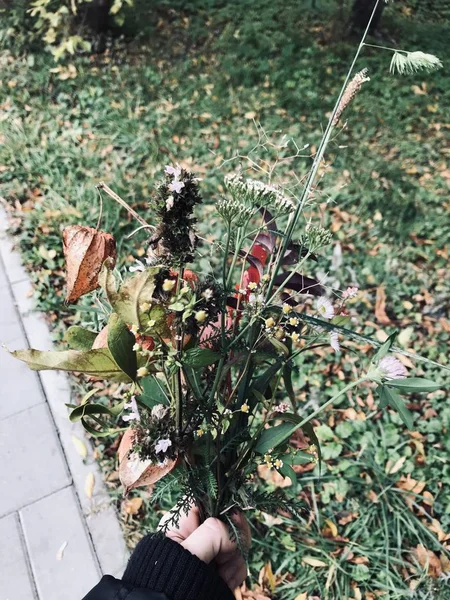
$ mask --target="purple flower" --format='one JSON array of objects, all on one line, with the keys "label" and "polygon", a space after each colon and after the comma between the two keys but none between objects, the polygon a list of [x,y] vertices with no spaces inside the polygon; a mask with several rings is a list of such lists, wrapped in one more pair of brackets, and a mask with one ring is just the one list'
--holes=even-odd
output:
[{"label": "purple flower", "polygon": [[284,413],[288,411],[289,410],[289,406],[286,402],[282,402],[274,408],[274,411],[280,413]]},{"label": "purple flower", "polygon": [[396,358],[392,356],[385,356],[378,364],[378,369],[383,379],[388,380],[397,379],[407,377],[408,373],[404,365]]},{"label": "purple flower", "polygon": [[181,172],[181,168],[177,163],[176,167],[174,167],[170,165],[166,165],[165,169],[165,173],[169,175],[171,175],[176,179],[180,178]]},{"label": "purple flower", "polygon": [[181,191],[185,186],[184,182],[176,180],[173,181],[173,182],[169,184],[169,190],[178,194],[181,192]]}]

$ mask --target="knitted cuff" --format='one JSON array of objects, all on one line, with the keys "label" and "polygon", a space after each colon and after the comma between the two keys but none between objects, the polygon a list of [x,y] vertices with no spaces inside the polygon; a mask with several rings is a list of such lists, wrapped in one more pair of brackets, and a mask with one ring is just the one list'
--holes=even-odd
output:
[{"label": "knitted cuff", "polygon": [[165,593],[171,600],[234,600],[234,596],[226,584],[217,573],[212,565],[208,565],[185,549],[179,544],[160,534],[148,535],[139,542],[130,559],[122,580],[126,583],[139,588],[148,588],[155,592]]}]

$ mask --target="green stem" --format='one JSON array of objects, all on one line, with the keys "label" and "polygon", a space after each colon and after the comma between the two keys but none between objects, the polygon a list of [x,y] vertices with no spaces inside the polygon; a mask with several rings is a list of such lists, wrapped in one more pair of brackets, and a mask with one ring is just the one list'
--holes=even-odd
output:
[{"label": "green stem", "polygon": [[316,417],[332,404],[339,398],[350,390],[358,386],[363,382],[368,380],[366,376],[364,376],[346,386],[326,402],[317,409],[311,414],[293,427],[292,432],[288,435],[291,435],[298,429],[302,427]]},{"label": "green stem", "polygon": [[368,34],[373,19],[379,4],[381,0],[377,0],[375,4],[370,18],[354,57],[330,117],[325,131],[314,159],[313,164],[307,178],[298,204],[292,218],[289,223],[273,272],[271,280],[269,284],[266,298],[270,297],[274,284],[275,277],[280,269],[282,260],[285,254],[287,248],[292,238],[293,233],[299,217],[307,201],[325,152],[329,142],[334,125],[335,118],[339,109],[340,103],[350,80],[354,67],[365,44],[365,40]]},{"label": "green stem", "polygon": [[365,43],[362,45],[369,47],[386,50],[394,52],[402,52],[407,54],[409,52],[407,51],[390,47],[366,43]]}]

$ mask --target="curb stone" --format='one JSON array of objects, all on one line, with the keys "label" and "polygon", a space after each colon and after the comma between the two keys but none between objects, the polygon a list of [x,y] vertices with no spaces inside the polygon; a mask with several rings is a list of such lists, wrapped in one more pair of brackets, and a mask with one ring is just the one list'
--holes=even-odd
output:
[{"label": "curb stone", "polygon": [[[85,436],[84,430],[80,423],[71,423],[68,418],[68,412],[65,404],[71,403],[71,391],[68,377],[64,374],[51,371],[41,371],[39,378],[52,415],[53,420],[73,482],[80,510],[82,514],[103,574],[108,574],[118,577],[122,576],[129,555],[115,510],[103,482],[102,473],[94,458],[92,446]],[[20,260],[20,256],[13,249],[13,244],[7,233],[7,214],[2,205],[3,199],[0,199],[0,255],[4,263],[16,305],[22,320],[28,346],[47,351],[52,348],[52,339],[47,325],[42,314],[33,311],[33,302],[31,298],[32,284]],[[87,451],[87,458],[83,460],[76,450],[72,436],[84,441]],[[95,483],[91,499],[84,490],[87,477],[93,475]]]}]

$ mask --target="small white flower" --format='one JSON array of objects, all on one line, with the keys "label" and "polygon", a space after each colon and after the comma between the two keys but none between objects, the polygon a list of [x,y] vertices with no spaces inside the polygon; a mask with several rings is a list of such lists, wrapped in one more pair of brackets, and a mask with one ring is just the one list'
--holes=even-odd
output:
[{"label": "small white flower", "polygon": [[155,445],[155,451],[156,453],[167,452],[168,448],[172,446],[172,441],[169,439],[160,439]]},{"label": "small white flower", "polygon": [[163,419],[166,415],[168,411],[168,407],[163,405],[164,404],[158,404],[153,407],[151,411],[151,416],[155,419],[159,420]]},{"label": "small white flower", "polygon": [[165,169],[165,173],[169,175],[171,175],[176,179],[180,178],[181,172],[181,167],[177,163],[176,167],[174,167],[170,165],[166,165]]},{"label": "small white flower", "polygon": [[250,304],[256,304],[257,299],[257,295],[253,293],[249,295],[248,302]]},{"label": "small white flower", "polygon": [[129,402],[124,405],[125,410],[126,409],[130,409],[132,411],[127,415],[123,415],[122,418],[125,422],[136,420],[136,421],[140,421],[140,417],[138,408],[135,396],[132,396]]},{"label": "small white flower", "polygon": [[178,194],[181,192],[181,191],[185,186],[184,182],[176,180],[173,181],[173,182],[169,184],[169,190]]},{"label": "small white flower", "polygon": [[168,211],[172,209],[174,205],[174,197],[175,196],[171,195],[167,198],[166,203],[166,208]]},{"label": "small white flower", "polygon": [[340,352],[340,346],[339,337],[337,332],[333,332],[331,333],[330,334],[330,344],[332,348],[336,353]]},{"label": "small white flower", "polygon": [[129,272],[133,273],[136,272],[141,272],[145,271],[145,266],[142,261],[141,261],[137,259],[135,262],[136,262],[135,266],[130,266],[129,268]]},{"label": "small white flower", "polygon": [[211,288],[207,288],[202,294],[203,297],[208,301],[213,297],[214,293],[212,289]]},{"label": "small white flower", "polygon": [[321,295],[317,301],[317,311],[321,317],[328,320],[332,319],[335,315],[334,307],[329,299]]},{"label": "small white flower", "polygon": [[378,368],[380,372],[382,377],[387,380],[402,378],[407,377],[407,371],[404,365],[396,358],[392,356],[385,356],[378,364]]}]

